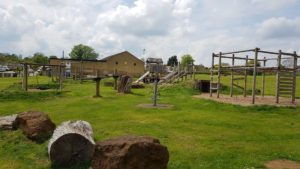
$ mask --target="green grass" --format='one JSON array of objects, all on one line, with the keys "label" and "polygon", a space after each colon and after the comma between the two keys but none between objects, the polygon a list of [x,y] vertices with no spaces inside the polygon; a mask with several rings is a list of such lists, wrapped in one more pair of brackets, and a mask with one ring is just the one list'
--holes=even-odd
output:
[{"label": "green grass", "polygon": [[[187,169],[210,168],[225,169],[257,168],[261,168],[265,161],[276,159],[288,159],[300,162],[300,107],[282,107],[262,106],[244,107],[227,104],[218,103],[211,101],[192,98],[197,92],[192,89],[190,82],[180,83],[170,87],[160,87],[160,103],[166,103],[175,105],[170,109],[143,109],[136,106],[141,103],[151,103],[152,91],[152,86],[148,85],[145,89],[134,89],[133,94],[119,95],[110,87],[101,86],[101,98],[93,98],[95,87],[94,82],[86,82],[82,84],[69,80],[64,85],[64,92],[60,93],[54,92],[37,92],[26,95],[18,94],[18,86],[11,87],[14,83],[18,83],[21,79],[0,79],[0,116],[31,110],[46,112],[57,125],[66,120],[85,120],[91,123],[96,141],[102,140],[129,134],[140,135],[149,135],[160,139],[161,143],[167,146],[170,153],[169,169]],[[47,142],[39,144],[30,141],[19,131],[0,131],[0,168],[52,168],[47,155]],[[266,93],[274,96],[274,78],[268,76]],[[9,99],[1,96],[9,92],[16,95]],[[39,83],[48,83],[48,79],[40,77]],[[225,85],[229,84],[230,80],[228,76],[224,79]],[[206,75],[199,75],[198,78],[205,79],[210,78]],[[296,91],[299,96],[300,85]],[[34,84],[34,79],[30,79]]]}]

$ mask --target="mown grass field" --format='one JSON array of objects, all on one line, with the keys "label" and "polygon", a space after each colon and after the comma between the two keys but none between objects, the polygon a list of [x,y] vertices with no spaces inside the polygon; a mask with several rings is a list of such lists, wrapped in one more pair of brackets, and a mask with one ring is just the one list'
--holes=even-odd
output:
[{"label": "mown grass field", "polygon": [[[30,110],[46,112],[57,125],[66,120],[85,120],[91,123],[96,141],[129,134],[138,135],[149,135],[160,139],[161,143],[168,147],[170,154],[169,169],[196,169],[200,168],[227,169],[256,168],[263,168],[263,164],[267,161],[277,159],[288,159],[300,162],[300,107],[282,107],[262,106],[244,107],[193,98],[198,92],[192,89],[191,82],[185,82],[166,87],[160,87],[160,103],[167,103],[175,106],[170,109],[146,109],[135,106],[142,103],[151,103],[152,91],[152,85],[148,86],[144,89],[134,89],[132,94],[119,95],[110,87],[101,86],[101,92],[102,98],[93,98],[95,87],[94,82],[86,82],[82,84],[69,80],[64,85],[64,92],[32,92],[27,94],[20,91],[20,79],[7,79],[0,79],[0,115],[7,115]],[[47,142],[39,144],[30,141],[19,131],[0,131],[0,168],[48,168],[52,167],[47,155]],[[274,95],[275,77],[267,76],[266,94]],[[45,78],[39,78],[39,83],[48,83],[49,79]],[[208,75],[200,75],[196,78],[209,79]],[[29,79],[32,84],[36,83],[36,78]],[[229,77],[226,77],[223,82],[229,84]],[[297,96],[300,96],[300,85],[298,85]],[[260,77],[258,77],[258,87],[260,87]],[[251,87],[249,77],[249,90]]]}]

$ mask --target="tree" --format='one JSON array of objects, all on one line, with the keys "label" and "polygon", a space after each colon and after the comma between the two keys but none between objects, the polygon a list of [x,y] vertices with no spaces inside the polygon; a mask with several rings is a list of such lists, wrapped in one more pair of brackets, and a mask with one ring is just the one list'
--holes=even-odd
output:
[{"label": "tree", "polygon": [[0,63],[4,64],[13,63],[17,63],[21,62],[21,58],[15,54],[1,53],[0,54]]},{"label": "tree", "polygon": [[50,59],[58,59],[58,57],[54,55],[49,56]]},{"label": "tree", "polygon": [[167,66],[177,66],[178,64],[177,56],[175,55],[173,56],[168,59]]},{"label": "tree", "polygon": [[183,67],[185,67],[192,64],[194,62],[193,58],[190,54],[185,54],[187,55],[183,55],[181,58],[181,63]]},{"label": "tree", "polygon": [[35,53],[32,58],[33,63],[42,64],[48,64],[48,57],[46,56],[42,53]]},{"label": "tree", "polygon": [[[254,60],[249,60],[248,63],[248,65],[254,65]],[[256,66],[259,67],[261,66],[260,62],[258,60]]]},{"label": "tree", "polygon": [[73,59],[78,59],[82,60],[80,59],[94,60],[98,57],[98,53],[96,53],[94,49],[91,47],[81,44],[77,45],[75,45],[72,50],[70,54],[69,52],[69,56]]}]

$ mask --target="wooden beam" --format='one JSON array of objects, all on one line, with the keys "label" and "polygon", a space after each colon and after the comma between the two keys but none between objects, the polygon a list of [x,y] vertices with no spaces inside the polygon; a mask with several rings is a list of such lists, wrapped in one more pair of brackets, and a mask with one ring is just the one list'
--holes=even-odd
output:
[{"label": "wooden beam", "polygon": [[252,104],[255,104],[255,100],[256,88],[256,82],[257,66],[257,61],[259,48],[256,48],[255,51],[254,66],[253,73],[253,77],[252,92]]},{"label": "wooden beam", "polygon": [[[265,91],[265,71],[263,71],[262,74],[262,94],[261,92],[262,97],[264,97]],[[266,57],[264,57],[263,66],[264,67],[266,67]]]},{"label": "wooden beam", "polygon": [[28,91],[28,67],[27,63],[24,63],[23,66],[23,90]]},{"label": "wooden beam", "polygon": [[62,88],[62,67],[59,67],[59,89],[61,92]]},{"label": "wooden beam", "polygon": [[[220,92],[220,87],[221,73],[221,66],[222,68],[221,63],[222,65],[221,61],[222,57],[220,57],[219,56],[218,70],[218,76],[217,89],[218,87],[217,94],[217,98],[219,98]],[[222,55],[221,51],[220,54],[219,52],[220,56],[222,56]]]},{"label": "wooden beam", "polygon": [[279,103],[280,91],[280,78],[281,62],[281,50],[279,50],[277,62],[277,68],[276,83],[276,101],[277,105]]},{"label": "wooden beam", "polygon": [[[231,82],[230,93],[230,97],[234,96],[233,95],[233,83],[234,79],[233,70],[231,70]],[[235,59],[234,61],[235,57],[235,54],[232,54],[232,66],[236,65],[235,64]]]},{"label": "wooden beam", "polygon": [[[248,73],[247,69],[245,69],[244,72],[244,93],[243,94],[245,98],[247,95],[247,73]],[[248,66],[248,55],[246,55],[246,59],[245,64],[246,68]]]},{"label": "wooden beam", "polygon": [[294,68],[293,73],[293,83],[292,98],[292,103],[295,103],[296,93],[296,83],[297,69],[297,57],[298,59],[297,54],[295,50],[294,55],[295,56],[294,59],[293,70]]},{"label": "wooden beam", "polygon": [[248,50],[243,50],[239,51],[227,52],[221,54],[223,55],[234,54],[248,52],[253,52],[256,50],[254,49],[250,49]]},{"label": "wooden beam", "polygon": [[214,58],[215,54],[213,52],[212,54],[212,62],[211,69],[210,82],[210,97],[212,97],[212,86],[213,80],[214,66]]}]

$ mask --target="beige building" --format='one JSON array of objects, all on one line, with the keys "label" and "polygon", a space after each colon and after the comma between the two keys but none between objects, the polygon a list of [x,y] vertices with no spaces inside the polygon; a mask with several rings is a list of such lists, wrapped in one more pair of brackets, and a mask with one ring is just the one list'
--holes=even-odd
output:
[{"label": "beige building", "polygon": [[50,59],[49,64],[52,65],[57,65],[61,64],[66,65],[70,67],[70,73],[72,77],[77,78],[82,74],[83,77],[107,75],[128,75],[136,77],[140,76],[145,73],[144,62],[133,55],[127,51],[125,51],[111,56],[109,56],[101,60],[87,60],[65,59]]}]

